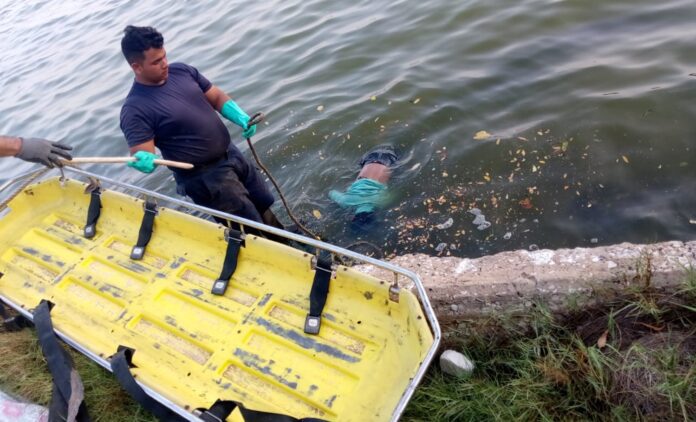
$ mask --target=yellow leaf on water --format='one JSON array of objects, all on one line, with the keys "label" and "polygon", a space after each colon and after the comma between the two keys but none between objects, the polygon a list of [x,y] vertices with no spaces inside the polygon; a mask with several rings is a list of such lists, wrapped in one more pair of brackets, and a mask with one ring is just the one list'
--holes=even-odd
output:
[{"label": "yellow leaf on water", "polygon": [[319,210],[316,210],[316,209],[312,211],[313,216],[317,219],[321,219],[322,215]]},{"label": "yellow leaf on water", "polygon": [[536,172],[538,168],[536,167],[538,166],[534,165],[532,167],[532,172]]},{"label": "yellow leaf on water", "polygon": [[625,163],[629,163],[629,159],[624,155],[622,155],[622,158]]},{"label": "yellow leaf on water", "polygon": [[484,130],[480,130],[482,131],[478,131],[474,136],[474,139],[477,140],[484,140],[492,136],[491,134]]},{"label": "yellow leaf on water", "polygon": [[371,99],[371,101],[376,101],[377,97],[375,96],[373,96],[369,99]]},{"label": "yellow leaf on water", "polygon": [[483,177],[487,182],[490,182],[491,181],[491,177],[487,174],[484,174]]}]

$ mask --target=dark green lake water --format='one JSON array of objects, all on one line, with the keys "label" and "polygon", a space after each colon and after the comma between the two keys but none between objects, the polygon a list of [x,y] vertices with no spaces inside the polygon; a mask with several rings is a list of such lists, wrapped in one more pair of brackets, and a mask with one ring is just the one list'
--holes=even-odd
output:
[{"label": "dark green lake water", "polygon": [[[0,93],[0,133],[43,137],[71,142],[78,155],[124,155],[127,150],[118,125],[119,109],[133,78],[119,51],[120,32],[126,24],[153,25],[164,33],[170,61],[182,61],[193,65],[250,111],[266,111],[267,121],[254,140],[261,157],[279,181],[298,215],[332,242],[343,246],[361,238],[379,245],[387,253],[421,252],[471,256],[517,248],[549,248],[696,238],[696,4],[693,0],[443,1],[205,1],[4,1],[0,7]],[[403,157],[390,185],[392,203],[380,216],[380,225],[364,233],[349,230],[349,215],[328,201],[327,190],[345,188],[358,174],[357,161],[368,148],[383,143],[395,144]],[[163,168],[148,177],[122,166],[92,166],[87,169],[175,196],[172,176]],[[29,165],[5,158],[0,161],[0,176],[5,180],[30,169]],[[479,208],[492,226],[480,231],[472,222],[471,208]],[[229,125],[236,142],[246,151],[238,129]],[[485,131],[492,136],[475,140],[478,131]]]}]

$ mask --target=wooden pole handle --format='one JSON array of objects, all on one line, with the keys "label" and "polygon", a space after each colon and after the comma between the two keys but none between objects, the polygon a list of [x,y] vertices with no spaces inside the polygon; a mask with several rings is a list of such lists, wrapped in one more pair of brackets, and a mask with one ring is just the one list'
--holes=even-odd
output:
[{"label": "wooden pole handle", "polygon": [[[75,157],[71,160],[62,160],[65,162],[71,164],[99,163],[103,164],[124,163],[137,161],[135,157]],[[160,159],[154,159],[154,164],[183,169],[191,169],[195,166],[189,163]]]}]

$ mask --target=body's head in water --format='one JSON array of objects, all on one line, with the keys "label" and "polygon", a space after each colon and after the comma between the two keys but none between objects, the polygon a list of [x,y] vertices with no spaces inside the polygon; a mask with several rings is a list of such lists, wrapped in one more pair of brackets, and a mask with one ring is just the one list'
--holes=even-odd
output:
[{"label": "body's head in water", "polygon": [[340,206],[346,208],[351,208],[354,212],[354,217],[350,226],[355,229],[364,229],[370,226],[375,220],[375,212],[386,202],[387,184],[391,176],[392,168],[399,158],[391,145],[383,145],[374,148],[367,152],[361,159],[360,163],[361,169],[356,179],[344,193],[333,190],[329,192],[330,198]]}]

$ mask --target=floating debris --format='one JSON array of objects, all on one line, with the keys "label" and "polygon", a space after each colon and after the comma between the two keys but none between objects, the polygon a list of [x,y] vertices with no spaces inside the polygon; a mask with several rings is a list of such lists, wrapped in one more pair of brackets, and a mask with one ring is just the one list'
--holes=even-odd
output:
[{"label": "floating debris", "polygon": [[503,237],[503,239],[508,240],[512,237],[512,233],[510,232],[506,232]]},{"label": "floating debris", "polygon": [[317,219],[321,219],[322,215],[320,211],[316,209],[312,211],[313,216]]},{"label": "floating debris", "polygon": [[435,248],[435,250],[439,253],[443,252],[447,247],[448,246],[447,243],[441,242],[443,243],[439,243]]},{"label": "floating debris", "polygon": [[485,130],[481,130],[476,133],[473,138],[476,140],[484,140],[490,138],[492,135],[486,131]]},{"label": "floating debris", "polygon": [[323,105],[319,105],[317,108],[317,112],[318,111],[320,112],[324,110],[324,106]]},{"label": "floating debris", "polygon": [[474,215],[475,217],[472,224],[476,225],[478,230],[485,230],[491,226],[491,222],[487,221],[484,215],[479,208],[474,208],[468,211],[469,213]]},{"label": "floating debris", "polygon": [[539,250],[539,247],[535,244],[530,244],[528,248],[531,251],[535,251]]},{"label": "floating debris", "polygon": [[448,229],[452,227],[454,222],[453,218],[449,218],[448,220],[441,224],[436,225],[435,227],[440,230]]}]

